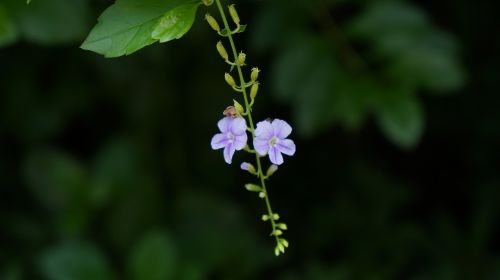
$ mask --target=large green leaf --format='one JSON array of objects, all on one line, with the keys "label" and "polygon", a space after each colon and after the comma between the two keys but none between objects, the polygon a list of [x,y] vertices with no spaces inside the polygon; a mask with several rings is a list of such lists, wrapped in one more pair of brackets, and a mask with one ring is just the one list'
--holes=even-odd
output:
[{"label": "large green leaf", "polygon": [[[118,0],[115,4],[111,6],[100,16],[98,24],[93,29],[81,47],[83,49],[93,51],[108,57],[116,57],[130,54],[161,39],[162,42],[167,40],[168,37],[179,38],[187,32],[192,24],[197,5],[187,13],[185,9],[198,1],[191,0]],[[174,24],[170,26],[166,25],[165,18],[177,18]],[[156,36],[152,37],[154,31]]]}]

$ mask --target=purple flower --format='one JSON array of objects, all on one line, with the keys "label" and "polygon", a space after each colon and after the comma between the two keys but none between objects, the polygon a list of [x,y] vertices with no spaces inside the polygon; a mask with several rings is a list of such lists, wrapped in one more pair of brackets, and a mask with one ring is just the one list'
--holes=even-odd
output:
[{"label": "purple flower", "polygon": [[217,134],[213,137],[211,141],[211,145],[213,150],[224,148],[224,152],[223,152],[226,163],[231,164],[233,155],[236,150],[241,150],[245,147],[247,143],[246,124],[245,119],[241,117],[231,118],[233,117],[225,117],[218,122],[218,127],[221,133]]},{"label": "purple flower", "polygon": [[293,141],[285,138],[291,134],[292,130],[291,126],[283,120],[276,119],[271,122],[269,121],[263,121],[258,123],[255,132],[255,138],[253,141],[254,148],[260,156],[264,156],[268,153],[271,162],[277,165],[283,164],[283,158],[282,153],[292,156],[296,152],[296,147]]}]

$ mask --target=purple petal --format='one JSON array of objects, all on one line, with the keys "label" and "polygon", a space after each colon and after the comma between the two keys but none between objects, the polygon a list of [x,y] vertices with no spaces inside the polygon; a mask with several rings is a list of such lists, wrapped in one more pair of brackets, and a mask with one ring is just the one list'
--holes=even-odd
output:
[{"label": "purple petal", "polygon": [[273,128],[270,122],[266,121],[262,121],[258,123],[257,124],[255,131],[255,136],[260,139],[263,140],[269,140],[274,136],[273,132]]},{"label": "purple petal", "polygon": [[212,149],[217,150],[215,149],[220,149],[224,147],[228,144],[228,141],[224,134],[217,134],[212,138],[211,143]]},{"label": "purple petal", "polygon": [[278,148],[274,147],[272,147],[269,151],[269,155],[270,161],[274,164],[279,165],[283,163],[283,157],[281,153]]},{"label": "purple petal", "polygon": [[292,131],[292,127],[285,121],[279,119],[275,119],[272,123],[273,130],[273,134],[276,136],[281,139],[284,139],[290,135]]},{"label": "purple petal", "polygon": [[247,134],[245,133],[241,135],[234,136],[234,142],[235,150],[242,150],[247,144]]},{"label": "purple petal", "polygon": [[289,139],[283,139],[276,143],[276,147],[277,147],[279,151],[287,155],[291,156],[295,154],[296,148],[296,147],[293,141]]},{"label": "purple petal", "polygon": [[217,123],[219,130],[223,133],[225,133],[229,131],[230,130],[233,119],[229,117],[222,118],[224,119],[219,120],[218,125]]},{"label": "purple petal", "polygon": [[239,135],[246,134],[246,130],[247,128],[245,119],[241,117],[237,117],[232,120],[231,127],[231,132],[235,135]]},{"label": "purple petal", "polygon": [[255,138],[253,142],[253,144],[254,148],[259,155],[264,156],[268,153],[269,147],[270,149],[269,143],[267,140],[263,140],[256,138]]},{"label": "purple petal", "polygon": [[228,144],[224,149],[224,153],[223,151],[225,161],[226,163],[231,164],[232,162],[232,158],[234,154],[235,150],[235,148],[233,144]]},{"label": "purple petal", "polygon": [[243,170],[247,171],[249,170],[251,165],[247,162],[243,162],[242,164],[241,162],[240,168]]}]

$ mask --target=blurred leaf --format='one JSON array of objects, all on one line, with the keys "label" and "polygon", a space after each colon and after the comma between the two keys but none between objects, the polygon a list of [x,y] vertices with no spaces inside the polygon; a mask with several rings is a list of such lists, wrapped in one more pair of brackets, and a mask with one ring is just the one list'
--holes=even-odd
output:
[{"label": "blurred leaf", "polygon": [[[167,16],[169,12],[183,4],[198,2],[194,0],[173,0],[169,1],[159,0],[118,0],[117,2],[105,10],[99,18],[98,23],[93,29],[81,47],[83,49],[93,51],[108,57],[116,57],[130,54],[159,40],[151,37],[153,33],[157,28],[163,15]],[[180,31],[187,31],[185,27]],[[183,21],[181,23],[185,24],[187,22]]]},{"label": "blurred leaf", "polygon": [[158,22],[156,26],[151,35],[153,39],[157,39],[162,43],[167,42],[174,39],[178,39],[187,33],[192,26],[194,22],[197,10],[199,3],[194,4],[188,4],[177,7],[165,13],[162,17]]},{"label": "blurred leaf", "polygon": [[174,279],[177,268],[177,249],[174,242],[166,232],[160,231],[147,233],[135,246],[130,256],[128,268],[131,279],[138,280],[163,280]]},{"label": "blurred leaf", "polygon": [[18,37],[18,31],[8,12],[4,6],[0,4],[0,47],[2,47],[10,44],[14,42],[15,42]]},{"label": "blurred leaf", "polygon": [[379,98],[377,99],[376,110],[378,124],[387,138],[402,148],[413,148],[419,141],[422,135],[424,126],[424,118],[422,109],[420,103],[413,93],[403,88],[392,88],[379,93]]},{"label": "blurred leaf", "polygon": [[87,0],[74,0],[70,1],[62,0],[47,0],[34,2],[27,5],[21,1],[15,0],[7,0],[11,11],[15,14],[16,22],[24,38],[29,41],[44,44],[53,44],[66,43],[80,39],[84,34],[87,23],[88,11]]},{"label": "blurred leaf", "polygon": [[40,258],[40,270],[45,279],[50,280],[109,280],[113,279],[112,273],[108,265],[106,260],[99,249],[91,245],[76,243],[62,244],[43,253]]}]

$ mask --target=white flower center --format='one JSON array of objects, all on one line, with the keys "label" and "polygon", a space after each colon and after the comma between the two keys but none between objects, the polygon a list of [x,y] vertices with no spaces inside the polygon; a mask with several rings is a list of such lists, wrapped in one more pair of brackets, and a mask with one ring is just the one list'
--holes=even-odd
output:
[{"label": "white flower center", "polygon": [[272,147],[274,147],[277,143],[279,141],[278,138],[277,139],[274,135],[269,141],[269,145]]},{"label": "white flower center", "polygon": [[234,136],[231,132],[228,132],[226,136],[227,140],[231,143],[233,142],[235,137]]}]

